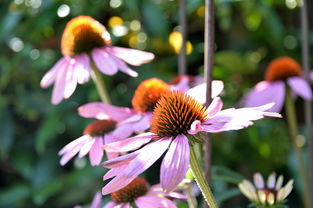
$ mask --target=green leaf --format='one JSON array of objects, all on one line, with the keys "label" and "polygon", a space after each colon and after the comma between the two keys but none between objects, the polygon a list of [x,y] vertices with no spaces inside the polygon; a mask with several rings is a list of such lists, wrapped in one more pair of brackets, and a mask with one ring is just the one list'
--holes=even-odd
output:
[{"label": "green leaf", "polygon": [[212,175],[213,180],[218,180],[225,181],[231,183],[237,184],[241,182],[244,178],[243,176],[236,172],[225,167],[223,167],[213,166],[212,171],[213,172]]},{"label": "green leaf", "polygon": [[19,185],[14,185],[2,191],[0,191],[0,205],[3,205],[8,207],[13,205],[22,200],[30,196],[31,191],[30,187],[26,184],[17,184]]},{"label": "green leaf", "polygon": [[8,108],[4,108],[1,110],[0,108],[0,136],[1,140],[0,151],[0,156],[3,157],[7,157],[8,154],[12,146],[13,142],[13,131],[14,127],[12,115]]}]

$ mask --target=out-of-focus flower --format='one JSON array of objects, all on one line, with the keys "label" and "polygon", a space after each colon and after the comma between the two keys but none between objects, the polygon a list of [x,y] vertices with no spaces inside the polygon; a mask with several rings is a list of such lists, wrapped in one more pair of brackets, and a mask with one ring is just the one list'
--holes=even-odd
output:
[{"label": "out-of-focus flower", "polygon": [[[173,91],[164,95],[158,102],[154,110],[151,122],[151,132],[143,134],[130,138],[104,145],[104,150],[114,152],[122,150],[125,151],[132,151],[138,148],[139,143],[145,146],[131,153],[116,158],[103,163],[104,166],[110,169],[104,177],[106,179],[115,176],[102,190],[102,194],[107,194],[115,191],[127,185],[136,177],[147,169],[166,152],[165,156],[161,164],[160,181],[162,188],[167,191],[173,190],[183,179],[189,166],[190,152],[188,138],[190,136],[202,132],[214,133],[218,132],[241,129],[252,125],[254,120],[258,120],[266,116],[280,117],[278,113],[263,112],[272,107],[272,104],[253,108],[229,109],[221,111],[222,106],[222,102],[220,98],[215,98],[207,110],[203,105],[186,93],[178,91]],[[199,93],[193,96],[201,96]],[[147,144],[151,140],[154,142]]]},{"label": "out-of-focus flower", "polygon": [[165,197],[181,199],[186,199],[186,197],[180,193],[174,192],[169,193],[162,191],[159,185],[155,185],[150,188],[148,184],[145,179],[137,177],[130,183],[128,185],[121,189],[112,193],[111,194],[111,201],[104,206],[104,208],[118,208],[116,207],[130,208],[132,202],[139,208],[155,207],[166,208],[176,208],[176,205],[170,200]]},{"label": "out-of-focus flower", "polygon": [[63,56],[43,77],[40,84],[44,89],[54,83],[51,102],[56,105],[61,102],[63,98],[67,99],[72,95],[75,90],[78,83],[83,84],[89,81],[92,71],[90,57],[99,70],[104,74],[109,75],[115,75],[119,70],[131,76],[136,77],[137,73],[128,67],[124,62],[124,61],[132,65],[139,65],[151,61],[155,56],[151,53],[145,52],[137,50],[111,46],[111,39],[110,35],[104,26],[94,19],[88,16],[80,16],[74,18],[68,22],[62,36],[61,45],[61,49]]},{"label": "out-of-focus flower", "polygon": [[199,85],[204,82],[204,79],[200,76],[184,75],[180,75],[172,79],[169,83],[171,85],[172,89],[181,90],[179,91],[185,92],[191,88],[196,86]]},{"label": "out-of-focus flower", "polygon": [[[142,82],[137,88],[132,99],[132,104],[133,108],[119,107],[106,104],[100,102],[96,102],[90,103],[84,105],[79,108],[79,114],[84,117],[101,119],[106,118],[118,119],[121,121],[117,123],[117,128],[113,132],[114,137],[119,138],[125,138],[129,136],[133,133],[139,133],[149,128],[153,110],[157,102],[162,96],[171,91],[170,85],[161,80],[156,78],[152,78]],[[205,85],[200,85],[190,89],[188,93],[196,94],[201,99],[201,103],[204,103],[205,97]],[[217,96],[223,89],[223,82],[217,80],[212,82],[212,96]],[[122,115],[125,119],[120,119]]]},{"label": "out-of-focus flower", "polygon": [[276,175],[277,174],[273,173],[268,177],[266,185],[261,173],[255,173],[254,176],[254,184],[247,180],[243,180],[238,186],[242,193],[256,206],[260,205],[266,207],[271,207],[274,205],[278,205],[283,204],[285,199],[289,195],[292,190],[293,186],[293,180],[289,180],[287,184],[282,188],[283,181],[283,177],[281,174],[276,181]]},{"label": "out-of-focus flower", "polygon": [[[90,206],[90,208],[100,208],[101,206],[101,196],[102,198],[101,192],[97,192],[94,197]],[[76,205],[76,206],[73,207],[75,208],[82,208],[84,207],[80,205]]]},{"label": "out-of-focus flower", "polygon": [[[64,165],[78,153],[79,158],[83,157],[89,153],[89,157],[91,165],[96,166],[94,165],[99,165],[102,160],[104,149],[101,147],[105,144],[117,141],[119,141],[113,136],[112,131],[116,126],[116,121],[109,119],[105,119],[103,120],[96,120],[89,124],[85,129],[82,136],[75,140],[74,140],[65,146],[59,151],[59,155],[62,156],[60,162],[61,165]],[[117,153],[107,153],[108,160],[117,156]]]},{"label": "out-of-focus flower", "polygon": [[265,81],[259,82],[244,98],[246,107],[252,107],[272,102],[276,104],[268,111],[280,112],[282,108],[284,103],[285,93],[285,83],[289,86],[296,95],[298,95],[307,100],[312,100],[312,92],[309,85],[306,81],[301,74],[301,66],[294,60],[288,57],[281,57],[273,60],[269,65],[266,71],[265,77]]}]

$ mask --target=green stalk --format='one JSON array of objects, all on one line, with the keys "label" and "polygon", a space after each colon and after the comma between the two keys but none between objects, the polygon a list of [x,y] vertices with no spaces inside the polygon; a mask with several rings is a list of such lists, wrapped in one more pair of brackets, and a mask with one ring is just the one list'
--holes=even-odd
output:
[{"label": "green stalk", "polygon": [[92,76],[91,76],[94,82],[99,95],[103,103],[107,103],[110,104],[111,102],[107,92],[107,90],[103,81],[102,76],[102,75],[94,64],[93,63],[91,64],[92,68]]},{"label": "green stalk", "polygon": [[192,191],[192,183],[189,183],[189,182],[185,184],[186,187],[185,188],[186,194],[187,192],[187,197],[188,207],[191,208],[196,208],[197,206],[197,202]]},{"label": "green stalk", "polygon": [[286,114],[290,134],[293,146],[298,162],[299,169],[300,173],[300,177],[304,188],[303,195],[304,203],[306,208],[309,208],[309,188],[308,184],[307,177],[303,155],[300,147],[297,146],[297,142],[298,131],[297,120],[294,101],[292,98],[291,90],[288,88],[287,90],[285,102]]},{"label": "green stalk", "polygon": [[193,145],[190,145],[190,166],[196,181],[201,191],[203,196],[210,208],[217,208],[216,201],[215,203],[214,197],[211,191],[201,170],[201,168],[198,162],[197,158]]}]

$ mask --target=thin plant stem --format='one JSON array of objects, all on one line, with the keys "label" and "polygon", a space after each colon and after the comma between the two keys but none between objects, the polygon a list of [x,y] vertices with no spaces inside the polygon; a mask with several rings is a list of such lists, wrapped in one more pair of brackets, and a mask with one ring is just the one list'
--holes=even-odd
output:
[{"label": "thin plant stem", "polygon": [[203,196],[207,203],[210,208],[217,208],[217,206],[214,197],[210,188],[204,176],[198,161],[193,145],[190,145],[190,166],[196,181],[201,191]]},{"label": "thin plant stem", "polygon": [[[306,0],[302,0],[301,12],[301,23],[302,45],[302,66],[304,70],[306,80],[310,83],[310,75],[309,64],[310,60],[309,59],[310,55],[309,46],[309,36],[308,11],[308,1]],[[313,193],[313,148],[312,127],[312,103],[310,100],[306,100],[305,103],[305,109],[304,113],[306,128],[306,136],[308,143],[308,172],[310,193]],[[309,206],[313,208],[313,203],[311,198]]]},{"label": "thin plant stem", "polygon": [[304,160],[302,152],[300,148],[297,144],[298,128],[297,124],[297,120],[294,101],[292,98],[291,90],[289,88],[287,89],[285,105],[286,110],[286,114],[290,135],[297,160],[299,168],[300,174],[301,182],[304,188],[303,192],[303,196],[304,202],[306,208],[309,208],[309,188],[307,182],[307,177]]},{"label": "thin plant stem", "polygon": [[[205,33],[205,37],[204,60],[204,77],[206,85],[206,101],[205,106],[207,106],[208,107],[212,100],[211,97],[211,91],[212,73],[214,57],[214,0],[205,0],[205,19],[204,23]],[[205,177],[209,184],[211,183],[211,156],[212,142],[207,133],[205,136],[206,141],[204,144],[204,169]]]},{"label": "thin plant stem", "polygon": [[183,75],[186,74],[187,63],[186,58],[186,43],[187,39],[186,24],[186,0],[180,0],[179,3],[179,20],[180,30],[182,37],[182,43],[181,48],[179,54],[179,61],[178,63],[179,75]]},{"label": "thin plant stem", "polygon": [[197,208],[197,201],[192,190],[192,183],[186,183],[185,192],[186,190],[187,195],[187,199],[188,207],[191,208]]},{"label": "thin plant stem", "polygon": [[92,78],[94,82],[99,95],[103,103],[107,103],[110,104],[111,102],[109,97],[104,83],[102,78],[102,74],[99,71],[94,64],[90,64],[92,65]]}]

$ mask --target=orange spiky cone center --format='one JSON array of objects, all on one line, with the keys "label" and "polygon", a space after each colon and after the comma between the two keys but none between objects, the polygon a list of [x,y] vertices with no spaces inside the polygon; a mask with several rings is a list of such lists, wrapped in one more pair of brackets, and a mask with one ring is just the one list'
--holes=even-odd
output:
[{"label": "orange spiky cone center", "polygon": [[156,134],[157,134],[159,138],[168,137],[174,137],[181,134],[187,135],[192,123],[196,120],[203,121],[207,118],[206,109],[204,106],[188,95],[182,92],[178,91],[174,91],[163,96],[158,102],[154,110],[151,122],[151,131]]},{"label": "orange spiky cone center", "polygon": [[84,135],[87,134],[91,136],[103,136],[104,134],[109,132],[115,129],[116,125],[116,122],[112,120],[108,119],[104,119],[106,120],[96,120],[89,124],[85,129],[83,133]]},{"label": "orange spiky cone center", "polygon": [[123,188],[115,192],[111,193],[111,199],[116,203],[128,203],[132,202],[139,197],[144,195],[148,192],[149,186],[149,185],[145,179],[138,177],[137,177],[129,184]]},{"label": "orange spiky cone center", "polygon": [[266,71],[265,78],[266,80],[271,82],[274,81],[283,80],[283,81],[290,77],[295,76],[300,76],[301,72],[301,66],[294,60],[288,57],[281,57],[273,60],[269,65]]},{"label": "orange spiky cone center", "polygon": [[156,78],[152,78],[141,82],[141,83],[137,88],[132,99],[132,104],[133,108],[137,111],[145,112],[149,111],[153,111],[154,108],[158,100],[166,93],[170,92],[170,88],[168,84],[161,80]]},{"label": "orange spiky cone center", "polygon": [[74,56],[83,53],[89,53],[92,49],[101,47],[106,46],[111,44],[111,39],[109,34],[105,27],[100,23],[94,19],[88,16],[78,16],[69,21],[66,26],[62,36],[61,43],[61,48],[63,56]]}]

